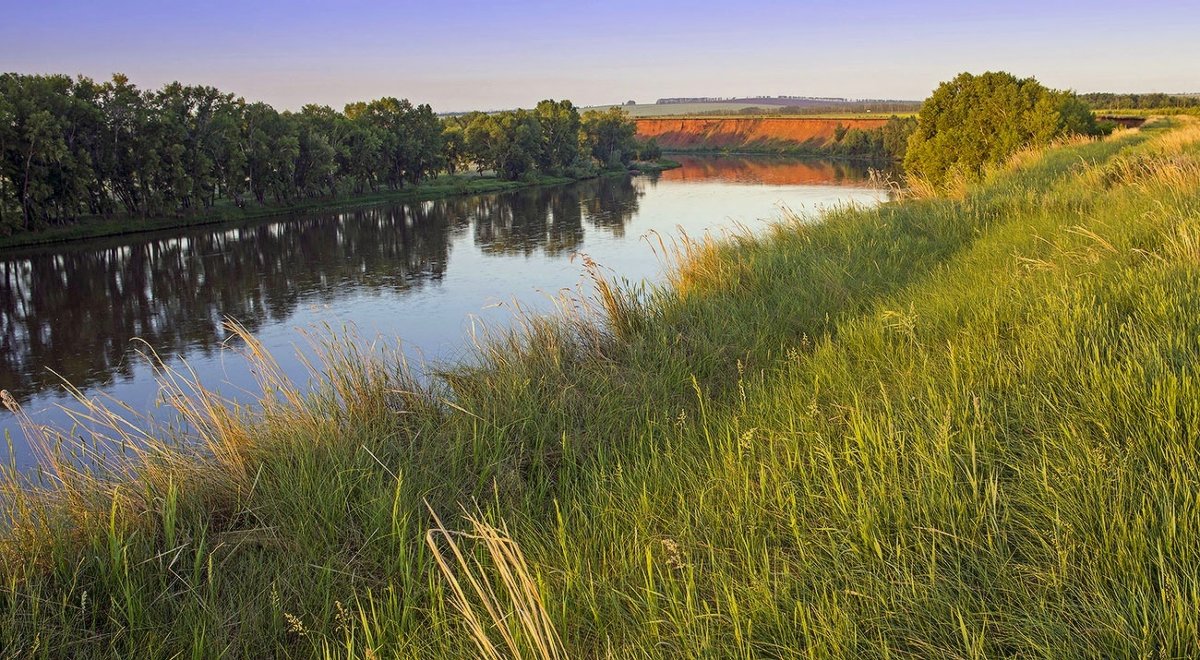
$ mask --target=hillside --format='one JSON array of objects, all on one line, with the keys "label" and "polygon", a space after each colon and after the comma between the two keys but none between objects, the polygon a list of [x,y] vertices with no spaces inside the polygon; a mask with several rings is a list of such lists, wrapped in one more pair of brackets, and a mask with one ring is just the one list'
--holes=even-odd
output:
[{"label": "hillside", "polygon": [[821,149],[831,142],[839,128],[878,129],[887,124],[887,117],[873,118],[739,117],[694,117],[690,118],[636,118],[637,136],[641,139],[655,139],[662,149],[679,151],[710,150],[767,149],[772,150],[795,148]]}]

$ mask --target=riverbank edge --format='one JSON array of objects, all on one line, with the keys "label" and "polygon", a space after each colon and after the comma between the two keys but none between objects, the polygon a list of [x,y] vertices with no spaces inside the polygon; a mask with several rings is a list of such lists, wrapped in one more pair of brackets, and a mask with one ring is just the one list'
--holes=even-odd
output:
[{"label": "riverbank edge", "polygon": [[400,189],[313,199],[293,203],[260,205],[250,204],[242,208],[224,207],[190,215],[132,218],[127,216],[93,217],[74,224],[0,237],[0,257],[9,250],[47,246],[99,238],[106,238],[272,218],[285,219],[294,215],[330,209],[358,209],[398,202],[423,202],[479,194],[497,193],[546,186],[561,185],[603,177],[656,173],[680,167],[679,163],[666,158],[651,162],[636,162],[627,169],[601,171],[589,176],[577,177],[540,176],[527,180],[508,181],[492,177],[468,177],[461,175],[442,175],[431,181]]}]

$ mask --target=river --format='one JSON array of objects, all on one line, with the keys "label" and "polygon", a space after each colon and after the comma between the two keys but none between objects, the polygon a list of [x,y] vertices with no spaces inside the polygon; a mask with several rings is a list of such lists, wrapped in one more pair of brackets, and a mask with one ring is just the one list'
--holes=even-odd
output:
[{"label": "river", "polygon": [[[584,283],[583,265],[573,254],[586,254],[614,274],[632,281],[661,279],[663,267],[646,234],[695,236],[740,225],[754,232],[780,216],[782,207],[811,218],[822,208],[845,203],[876,204],[887,195],[869,186],[865,165],[779,158],[685,156],[681,168],[654,175],[604,178],[576,183],[418,203],[408,203],[72,243],[43,249],[0,252],[0,382],[37,422],[65,426],[70,419],[59,406],[73,404],[62,385],[64,378],[91,397],[107,397],[139,413],[162,415],[154,373],[136,351],[150,347],[170,365],[187,364],[204,383],[240,400],[252,397],[249,374],[236,354],[224,347],[223,319],[236,319],[253,332],[293,379],[308,374],[296,351],[305,328],[349,328],[364,342],[377,337],[400,338],[404,352],[419,361],[445,365],[465,356],[474,327],[503,327],[512,317],[515,303],[530,311],[549,311],[553,295]],[[36,462],[15,417],[4,412],[0,428],[10,439],[13,463],[24,471]]]}]

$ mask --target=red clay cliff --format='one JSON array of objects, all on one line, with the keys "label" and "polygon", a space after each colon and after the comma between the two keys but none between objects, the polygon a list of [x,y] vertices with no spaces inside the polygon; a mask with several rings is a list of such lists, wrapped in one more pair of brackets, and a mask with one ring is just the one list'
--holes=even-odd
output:
[{"label": "red clay cliff", "polygon": [[736,118],[715,117],[707,118],[696,117],[692,118],[636,118],[638,139],[654,138],[660,147],[667,150],[689,150],[786,149],[790,147],[804,147],[818,149],[832,141],[838,126],[845,128],[873,129],[883,127],[888,121],[887,117],[863,119],[842,119],[795,117],[758,117]]}]

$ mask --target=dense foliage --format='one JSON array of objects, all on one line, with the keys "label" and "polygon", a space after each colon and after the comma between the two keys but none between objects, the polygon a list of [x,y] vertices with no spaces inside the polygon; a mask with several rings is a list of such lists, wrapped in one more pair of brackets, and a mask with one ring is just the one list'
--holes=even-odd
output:
[{"label": "dense foliage", "polygon": [[851,157],[855,158],[884,159],[902,161],[905,156],[909,137],[916,128],[917,122],[915,118],[892,116],[883,127],[867,129],[857,128],[847,128],[839,125],[835,131],[834,140],[825,148],[831,155]]},{"label": "dense foliage", "polygon": [[1033,78],[1020,79],[1006,72],[987,72],[980,75],[962,73],[952,80],[941,84],[921,107],[915,130],[909,139],[904,165],[909,172],[939,186],[954,178],[977,179],[987,165],[1001,163],[1021,148],[1044,145],[1058,137],[1070,134],[1095,134],[1099,130],[1090,109],[1074,93],[1046,88]]},{"label": "dense foliage", "polygon": [[833,103],[816,103],[805,105],[766,105],[745,107],[735,106],[737,110],[711,109],[696,113],[700,115],[726,115],[730,114],[760,116],[799,115],[857,114],[864,113],[886,114],[899,113],[913,113],[919,110],[921,103],[917,101],[844,101]]},{"label": "dense foliage", "polygon": [[299,112],[279,111],[264,103],[252,103],[210,87],[171,83],[156,91],[141,91],[120,74],[103,83],[60,75],[25,75],[0,73],[0,233],[29,230],[98,215],[160,216],[208,209],[223,201],[240,206],[371,191],[417,183],[443,170],[456,171],[472,165],[511,180],[538,173],[584,175],[600,166],[628,164],[637,151],[631,120],[619,109],[581,114],[569,101],[542,101],[535,109],[440,119],[429,106],[389,97],[348,104],[342,112],[323,105],[305,105]]}]

